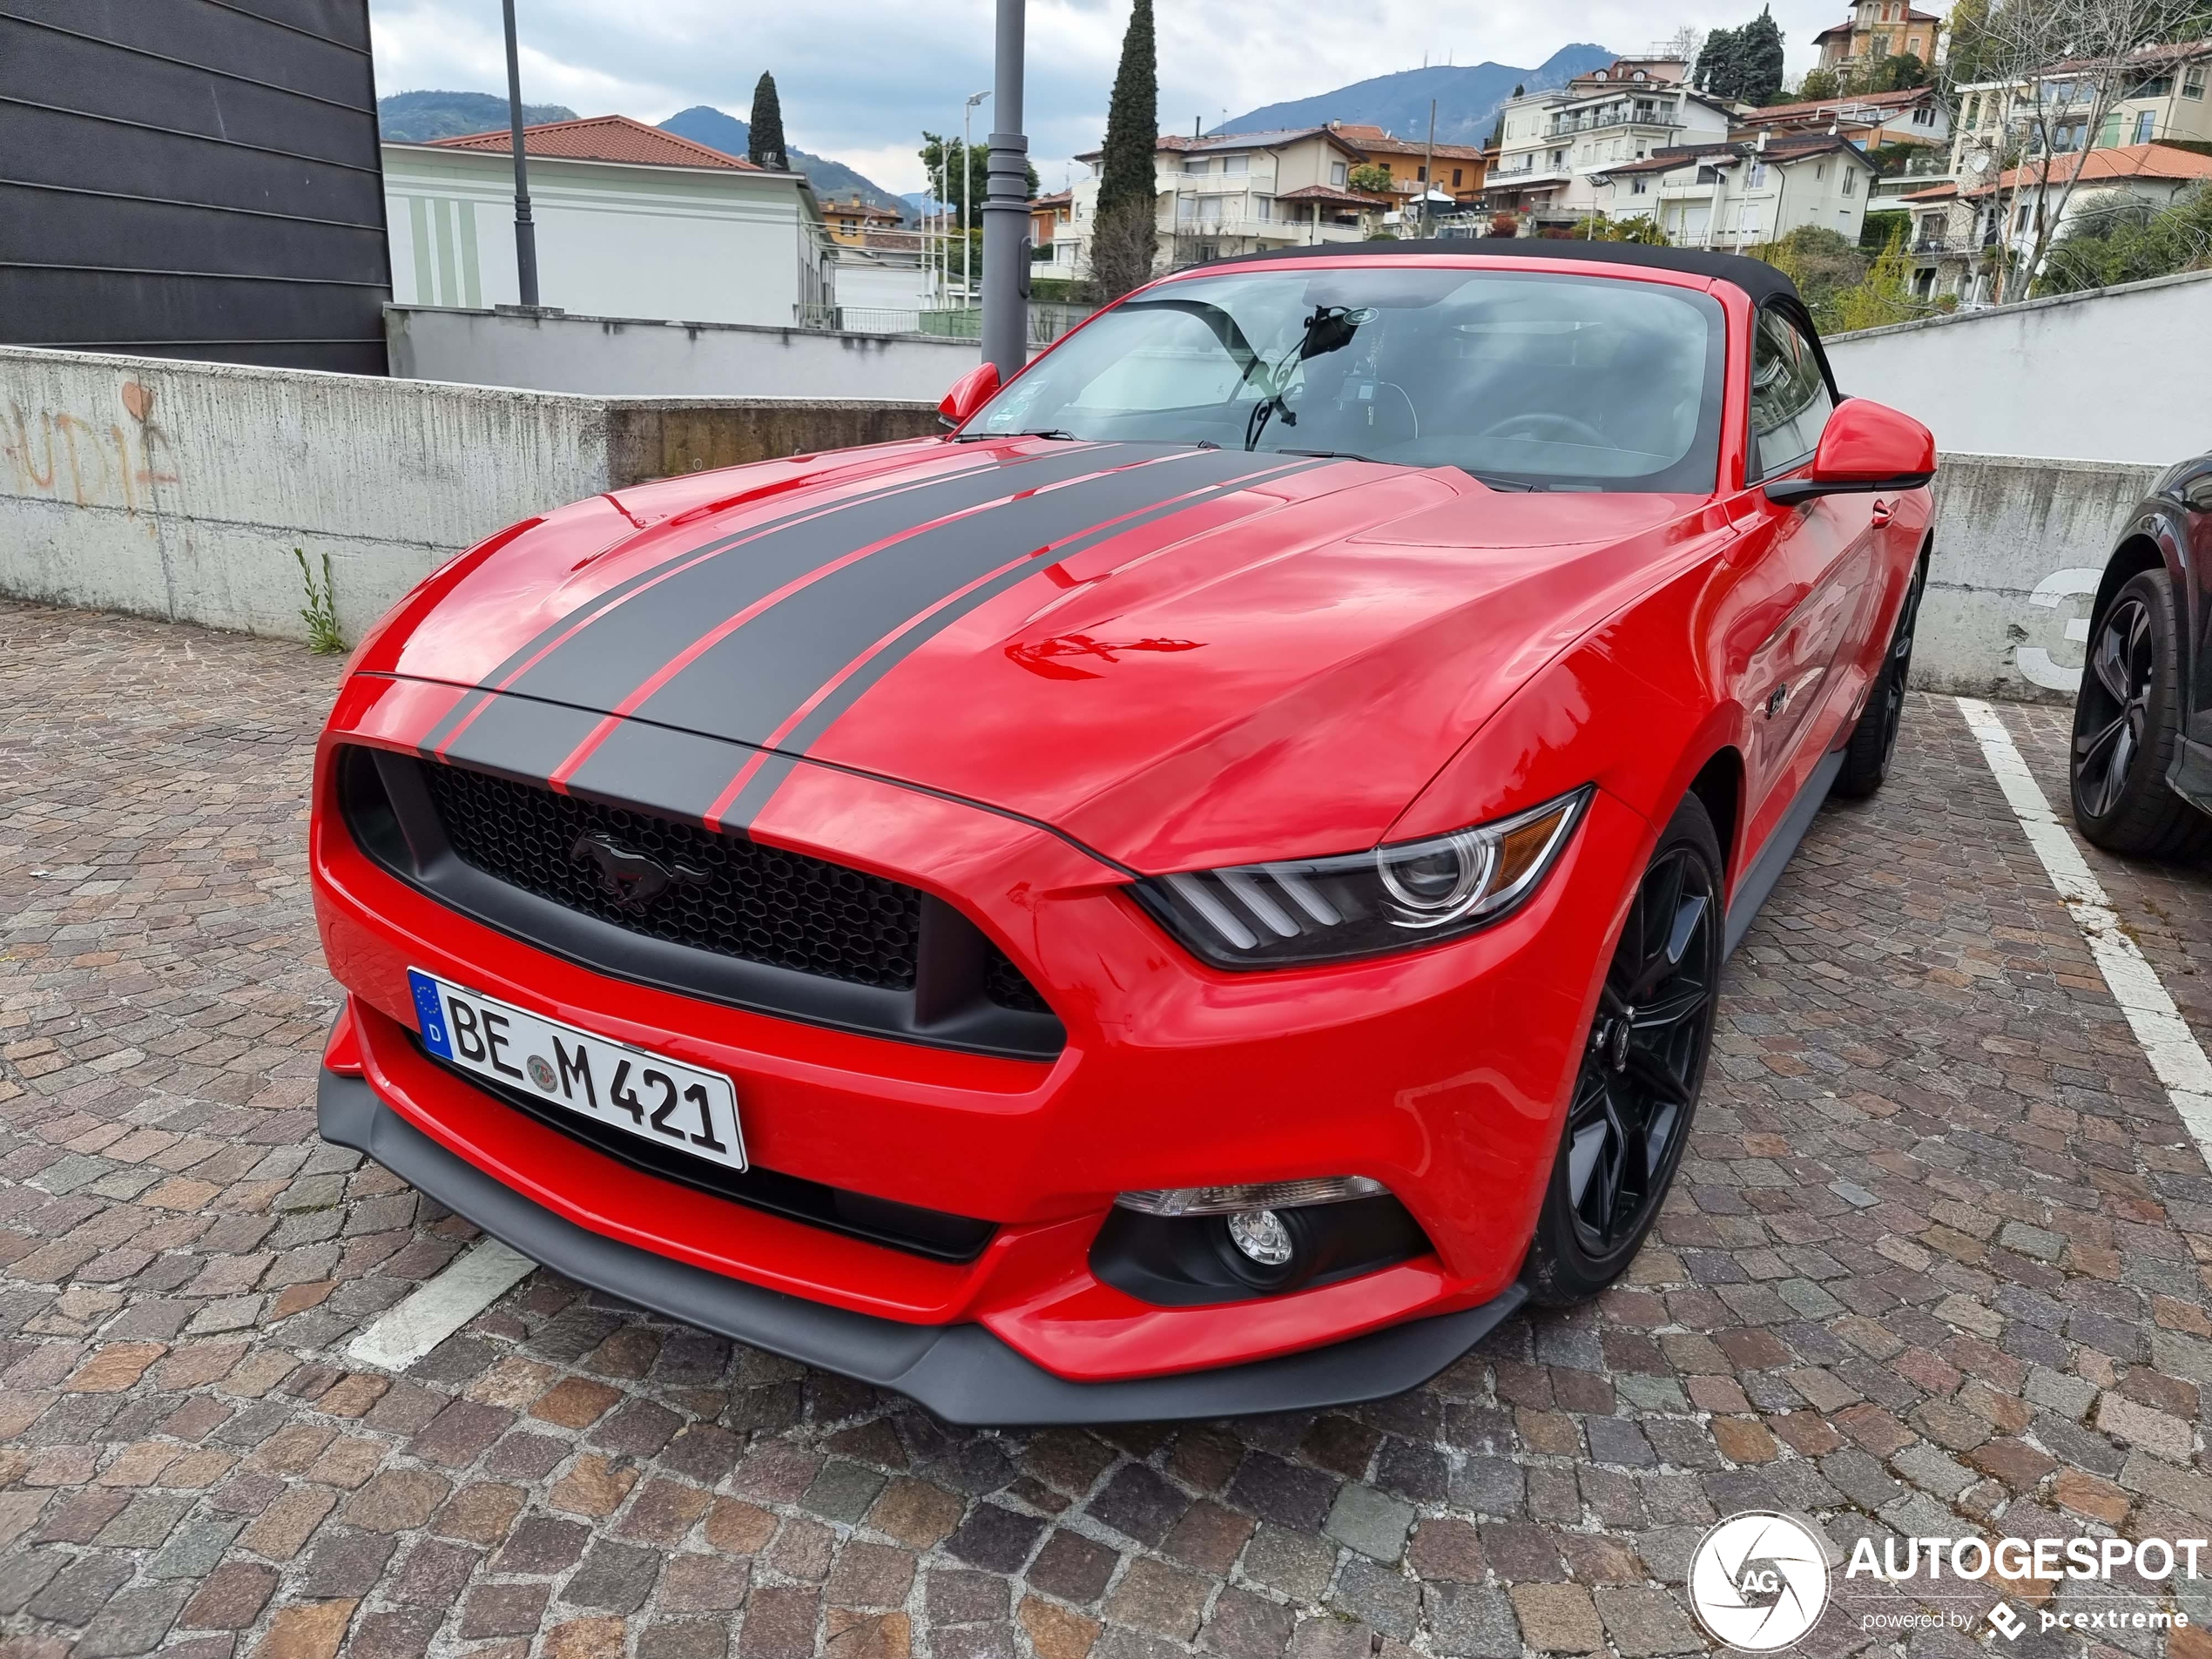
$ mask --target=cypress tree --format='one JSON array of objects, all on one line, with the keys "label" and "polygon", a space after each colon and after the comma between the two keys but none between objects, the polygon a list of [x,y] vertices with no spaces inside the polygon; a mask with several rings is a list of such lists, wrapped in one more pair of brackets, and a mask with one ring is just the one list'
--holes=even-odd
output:
[{"label": "cypress tree", "polygon": [[1738,31],[1737,42],[1737,77],[1734,96],[1748,105],[1763,105],[1772,101],[1782,85],[1784,73],[1784,37],[1767,8]]},{"label": "cypress tree", "polygon": [[1102,178],[1096,208],[1101,218],[1129,204],[1141,203],[1148,217],[1154,210],[1157,191],[1154,158],[1157,145],[1157,64],[1151,0],[1135,0],[1123,42],[1118,71],[1109,105],[1102,158]]},{"label": "cypress tree", "polygon": [[772,74],[764,72],[757,84],[751,113],[748,155],[755,165],[777,172],[790,172],[777,89]]}]

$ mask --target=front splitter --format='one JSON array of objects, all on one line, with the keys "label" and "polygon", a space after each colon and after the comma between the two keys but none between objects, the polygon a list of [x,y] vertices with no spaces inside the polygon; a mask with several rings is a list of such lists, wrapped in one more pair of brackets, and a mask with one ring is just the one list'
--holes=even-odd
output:
[{"label": "front splitter", "polygon": [[1034,1364],[981,1325],[919,1325],[861,1314],[747,1284],[598,1234],[562,1217],[448,1150],[388,1107],[364,1079],[323,1069],[318,1089],[319,1129],[324,1140],[359,1150],[492,1236],[567,1277],[637,1305],[758,1348],[907,1396],[948,1423],[970,1426],[1037,1426],[1217,1419],[1339,1406],[1387,1398],[1416,1387],[1458,1359],[1526,1300],[1518,1283],[1476,1309],[1413,1321],[1328,1346],[1254,1363],[1153,1378],[1083,1383],[1062,1379]]}]

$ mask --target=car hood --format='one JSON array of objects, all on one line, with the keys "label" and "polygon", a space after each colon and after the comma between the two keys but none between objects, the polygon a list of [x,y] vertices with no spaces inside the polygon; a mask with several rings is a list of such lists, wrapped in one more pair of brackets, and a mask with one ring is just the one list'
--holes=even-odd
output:
[{"label": "car hood", "polygon": [[698,772],[699,745],[671,745],[656,733],[691,733],[730,744],[732,779],[711,792],[692,775],[650,797],[741,828],[799,757],[919,785],[1045,823],[1130,868],[1155,871],[1372,846],[1460,744],[1537,668],[1629,598],[1703,503],[1685,496],[1494,492],[1462,473],[1320,457],[1033,440],[986,444],[913,443],[675,481],[566,508],[443,571],[360,656],[360,669],[476,687],[423,745],[434,751],[490,704],[523,710],[508,767],[590,788],[593,756],[629,745],[628,779],[661,743],[672,766]]}]

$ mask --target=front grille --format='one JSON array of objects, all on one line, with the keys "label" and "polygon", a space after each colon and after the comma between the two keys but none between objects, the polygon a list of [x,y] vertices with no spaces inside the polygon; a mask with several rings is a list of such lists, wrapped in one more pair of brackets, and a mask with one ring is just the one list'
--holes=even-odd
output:
[{"label": "front grille", "polygon": [[[860,985],[909,991],[914,986],[922,894],[911,887],[832,863],[638,812],[590,801],[455,766],[428,767],[430,794],[455,854],[487,874],[617,927],[693,948]],[[594,836],[705,879],[677,883],[642,911],[624,908],[601,882],[597,867],[575,850]],[[1022,988],[1035,994],[1009,961],[1005,964]]]},{"label": "front grille", "polygon": [[384,751],[349,746],[339,758],[339,795],[354,840],[373,860],[453,909],[596,971],[688,995],[838,1028],[938,1046],[1045,1061],[1062,1051],[1066,1033],[1049,1005],[1016,964],[955,907],[899,881],[629,805],[556,793],[543,786]]}]

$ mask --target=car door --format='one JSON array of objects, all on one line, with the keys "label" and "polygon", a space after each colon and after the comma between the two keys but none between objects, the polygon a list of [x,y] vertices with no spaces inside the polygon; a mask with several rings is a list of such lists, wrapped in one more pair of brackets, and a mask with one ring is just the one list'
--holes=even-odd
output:
[{"label": "car door", "polygon": [[1764,484],[1808,466],[1836,401],[1808,323],[1791,309],[1770,305],[1758,314],[1751,357],[1750,485],[1730,509],[1756,568],[1746,573],[1744,599],[1731,643],[1740,670],[1738,697],[1753,713],[1745,759],[1750,821],[1747,851],[1762,846],[1827,752],[1865,684],[1863,639],[1874,593],[1876,516],[1873,499],[1862,494],[1822,496],[1790,507],[1767,501]]},{"label": "car door", "polygon": [[2182,626],[2187,631],[2194,618],[2195,631],[2189,668],[2192,682],[2185,718],[2184,732],[2195,744],[2212,747],[2212,454],[2199,458],[2178,482],[2177,492],[2182,502],[2189,550],[2188,577],[2193,592],[2175,594]]}]

